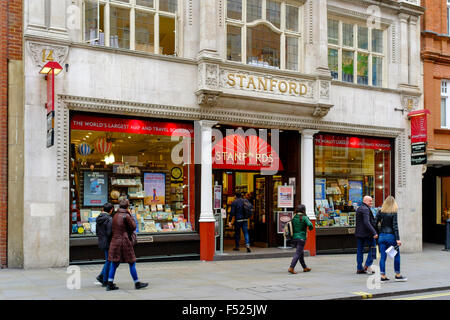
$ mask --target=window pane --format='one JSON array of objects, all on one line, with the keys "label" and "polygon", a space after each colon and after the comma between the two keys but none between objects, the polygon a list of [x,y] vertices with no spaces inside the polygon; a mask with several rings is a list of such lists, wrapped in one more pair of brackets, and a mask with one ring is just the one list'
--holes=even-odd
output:
[{"label": "window pane", "polygon": [[255,20],[261,19],[262,15],[262,0],[247,0],[247,22],[251,22]]},{"label": "window pane", "polygon": [[343,45],[347,46],[354,47],[354,33],[353,26],[354,25],[350,24],[343,23]]},{"label": "window pane", "polygon": [[298,38],[296,37],[286,37],[286,69],[296,71],[298,71]]},{"label": "window pane", "polygon": [[447,95],[447,81],[442,81],[441,84],[441,94]]},{"label": "window pane", "polygon": [[383,58],[379,57],[373,57],[372,64],[372,85],[382,87],[382,79],[383,77],[382,72],[382,68]]},{"label": "window pane", "polygon": [[233,26],[227,26],[227,59],[233,61],[241,62],[241,28]]},{"label": "window pane", "polygon": [[159,16],[159,38],[160,54],[169,55],[175,55],[175,19],[169,17]]},{"label": "window pane", "polygon": [[242,20],[242,0],[227,0],[227,17],[232,19],[241,20]]},{"label": "window pane", "polygon": [[110,10],[110,43],[111,47],[130,49],[130,10],[128,9],[117,8],[112,6]]},{"label": "window pane", "polygon": [[354,62],[354,53],[351,51],[342,51],[342,80],[346,82],[353,82]]},{"label": "window pane", "polygon": [[248,28],[247,33],[247,63],[267,67],[271,67],[280,68],[280,35],[272,31],[270,28],[263,25],[259,25],[253,28]]},{"label": "window pane", "polygon": [[446,108],[447,98],[441,98],[441,127],[447,127],[446,118],[447,120],[447,110]]},{"label": "window pane", "polygon": [[380,53],[383,53],[383,31],[381,30],[373,29],[372,32],[372,51]]},{"label": "window pane", "polygon": [[286,29],[293,31],[298,31],[298,7],[297,7],[286,5]]},{"label": "window pane", "polygon": [[136,11],[136,15],[135,19],[136,25],[136,44],[135,46],[137,51],[144,51],[154,53],[154,18],[153,14],[149,13],[142,12]]},{"label": "window pane", "polygon": [[358,48],[366,50],[368,50],[368,28],[364,27],[358,26]]},{"label": "window pane", "polygon": [[272,24],[278,28],[280,28],[281,7],[280,3],[275,1],[267,0],[266,5],[267,6],[266,11],[266,16],[267,20],[271,22]]},{"label": "window pane", "polygon": [[333,79],[338,79],[338,50],[334,49],[328,49],[328,60],[329,68],[331,72]]},{"label": "window pane", "polygon": [[357,80],[358,84],[368,85],[368,64],[369,60],[368,59],[368,55],[364,54],[358,54],[357,73]]},{"label": "window pane", "polygon": [[98,32],[98,10],[99,10],[97,1],[86,1],[85,4],[85,41],[91,43],[89,44],[94,44],[95,42],[98,38],[99,37]]},{"label": "window pane", "polygon": [[339,22],[334,20],[328,19],[328,43],[333,44],[339,44]]},{"label": "window pane", "polygon": [[179,0],[159,0],[159,10],[174,13],[176,13],[177,9],[177,1]]},{"label": "window pane", "polygon": [[136,0],[136,4],[139,5],[148,7],[153,8],[154,5],[153,0]]}]

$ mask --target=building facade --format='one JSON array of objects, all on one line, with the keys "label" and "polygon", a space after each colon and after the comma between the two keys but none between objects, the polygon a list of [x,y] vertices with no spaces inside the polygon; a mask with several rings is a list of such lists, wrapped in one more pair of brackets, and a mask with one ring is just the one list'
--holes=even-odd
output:
[{"label": "building facade", "polygon": [[445,223],[450,217],[450,110],[447,90],[450,77],[450,61],[448,57],[449,51],[446,46],[450,39],[449,22],[450,3],[446,1],[422,1],[422,5],[427,8],[422,21],[422,36],[421,55],[423,63],[425,108],[430,111],[427,122],[428,130],[428,163],[423,182],[423,233],[425,241],[444,244],[445,239]]},{"label": "building facade", "polygon": [[[129,198],[139,230],[137,254],[141,257],[158,257],[214,259],[216,248],[214,207],[224,207],[224,217],[236,191],[247,193],[257,209],[250,225],[252,246],[273,247],[283,243],[279,231],[282,201],[291,199],[289,193],[278,193],[280,186],[293,185],[295,205],[303,203],[316,226],[309,238],[308,247],[312,254],[323,251],[343,252],[354,248],[354,212],[365,194],[372,195],[378,208],[388,194],[395,195],[400,207],[399,226],[405,252],[422,250],[421,166],[410,166],[408,110],[423,109],[420,51],[420,18],[424,10],[417,1],[235,0],[222,1],[158,0],[110,0],[88,1],[24,0],[24,118],[23,237],[13,240],[22,244],[21,258],[16,266],[27,268],[62,266],[102,257],[96,248],[95,219],[106,200],[115,204],[123,197]],[[221,186],[221,198],[213,205],[213,187]],[[43,67],[49,62],[57,62],[61,68],[47,70]],[[239,132],[247,136],[239,144]]]}]

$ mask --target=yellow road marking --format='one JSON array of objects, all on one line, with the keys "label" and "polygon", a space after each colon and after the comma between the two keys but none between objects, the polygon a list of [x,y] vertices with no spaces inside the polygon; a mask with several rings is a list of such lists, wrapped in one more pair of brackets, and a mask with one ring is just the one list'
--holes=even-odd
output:
[{"label": "yellow road marking", "polygon": [[363,299],[372,298],[372,294],[364,292],[353,292],[353,294],[362,296]]},{"label": "yellow road marking", "polygon": [[450,296],[450,292],[446,292],[446,293],[435,294],[420,296],[404,298],[400,298],[394,299],[392,300],[417,300],[433,298],[448,296]]}]

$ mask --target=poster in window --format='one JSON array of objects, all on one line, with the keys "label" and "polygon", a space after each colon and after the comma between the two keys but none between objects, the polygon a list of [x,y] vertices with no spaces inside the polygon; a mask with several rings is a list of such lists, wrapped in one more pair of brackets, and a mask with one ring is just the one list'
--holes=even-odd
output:
[{"label": "poster in window", "polygon": [[278,186],[278,208],[293,208],[294,206],[294,193],[293,186],[289,186],[285,185],[286,186]]},{"label": "poster in window", "polygon": [[108,172],[84,171],[84,195],[83,206],[103,206],[108,200]]},{"label": "poster in window", "polygon": [[318,178],[316,178],[315,181],[315,199],[317,200],[321,200],[326,199],[326,179]]},{"label": "poster in window", "polygon": [[165,173],[144,173],[144,189],[145,193],[144,204],[149,205],[165,204]]},{"label": "poster in window", "polygon": [[359,207],[362,203],[363,195],[363,182],[361,181],[349,181],[349,201],[353,202],[351,203],[353,204],[357,204]]}]

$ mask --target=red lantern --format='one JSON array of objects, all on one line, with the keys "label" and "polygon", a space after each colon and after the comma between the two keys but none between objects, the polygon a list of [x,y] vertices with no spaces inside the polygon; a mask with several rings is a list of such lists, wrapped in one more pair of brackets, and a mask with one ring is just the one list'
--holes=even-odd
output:
[{"label": "red lantern", "polygon": [[95,143],[95,149],[98,153],[103,154],[107,154],[111,152],[112,146],[112,142],[108,142],[106,138],[104,137],[100,137],[102,138],[98,138]]}]

